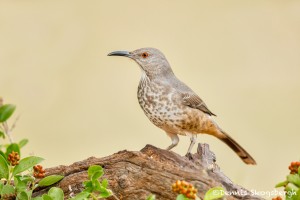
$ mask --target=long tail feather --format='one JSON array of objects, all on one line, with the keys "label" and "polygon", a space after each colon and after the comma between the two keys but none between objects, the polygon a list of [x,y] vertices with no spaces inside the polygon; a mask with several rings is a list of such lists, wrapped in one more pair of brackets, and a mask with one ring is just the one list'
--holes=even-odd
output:
[{"label": "long tail feather", "polygon": [[256,165],[256,162],[250,154],[242,147],[232,138],[226,133],[227,132],[222,131],[225,137],[219,138],[230,147],[242,160],[244,162],[247,164]]}]

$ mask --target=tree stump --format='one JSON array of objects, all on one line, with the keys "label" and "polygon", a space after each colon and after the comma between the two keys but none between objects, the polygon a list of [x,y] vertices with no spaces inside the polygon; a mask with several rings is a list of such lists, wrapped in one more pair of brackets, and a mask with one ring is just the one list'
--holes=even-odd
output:
[{"label": "tree stump", "polygon": [[[177,195],[172,191],[171,186],[176,180],[184,180],[193,184],[198,190],[198,196],[203,198],[206,191],[213,187],[220,186],[233,195],[224,197],[229,200],[242,199],[263,199],[259,197],[251,195],[251,192],[244,188],[235,184],[227,177],[222,173],[216,163],[216,158],[213,152],[210,151],[208,145],[198,143],[197,153],[187,156],[181,156],[171,151],[160,149],[151,145],[146,145],[140,152],[124,150],[109,156],[102,158],[91,157],[85,160],[77,162],[68,166],[59,166],[47,169],[47,175],[58,174],[66,177],[54,186],[59,187],[63,190],[66,198],[73,196],[82,191],[83,187],[81,183],[87,179],[87,170],[90,165],[99,165],[103,167],[105,173],[104,178],[107,178],[109,182],[109,187],[120,200],[145,200],[150,194],[154,194],[157,200],[175,200]],[[47,192],[48,188],[37,188],[33,195],[36,196]],[[108,198],[113,200],[113,197]]]}]

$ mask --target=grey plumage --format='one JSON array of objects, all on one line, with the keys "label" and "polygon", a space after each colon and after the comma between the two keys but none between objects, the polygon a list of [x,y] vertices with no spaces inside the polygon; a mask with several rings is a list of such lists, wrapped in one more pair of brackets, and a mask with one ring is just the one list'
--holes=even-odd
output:
[{"label": "grey plumage", "polygon": [[116,51],[107,55],[112,56],[124,56],[133,59],[140,66],[142,73],[137,95],[139,103],[145,114],[153,124],[164,130],[172,140],[172,144],[166,149],[170,150],[178,144],[179,140],[178,135],[186,135],[191,137],[191,143],[188,150],[189,154],[195,142],[196,135],[201,133],[213,135],[221,140],[229,146],[232,150],[236,152],[241,159],[247,164],[256,164],[255,160],[236,142],[226,133],[220,128],[212,118],[215,114],[211,112],[199,96],[185,84],[176,77],[163,53],[156,49],[152,48],[142,48],[131,52],[123,51]]}]

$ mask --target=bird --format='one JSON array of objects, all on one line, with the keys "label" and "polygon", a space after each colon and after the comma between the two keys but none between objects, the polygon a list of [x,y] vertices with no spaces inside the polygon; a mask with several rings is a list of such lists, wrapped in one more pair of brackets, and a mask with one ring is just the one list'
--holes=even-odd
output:
[{"label": "bird", "polygon": [[138,87],[137,94],[138,101],[145,114],[152,123],[166,132],[166,134],[171,138],[172,144],[165,149],[169,150],[173,149],[179,143],[179,139],[178,135],[181,135],[190,137],[190,144],[186,155],[190,154],[193,147],[196,142],[196,138],[198,134],[206,134],[211,135],[219,139],[229,146],[240,158],[245,163],[251,165],[256,165],[256,162],[248,152],[223,130],[218,125],[214,119],[215,114],[209,110],[207,106],[201,98],[189,87],[177,78],[165,56],[161,51],[155,48],[141,48],[133,51],[114,51],[108,54],[108,56],[121,56],[129,58],[135,61],[139,66],[141,70],[141,75]]}]

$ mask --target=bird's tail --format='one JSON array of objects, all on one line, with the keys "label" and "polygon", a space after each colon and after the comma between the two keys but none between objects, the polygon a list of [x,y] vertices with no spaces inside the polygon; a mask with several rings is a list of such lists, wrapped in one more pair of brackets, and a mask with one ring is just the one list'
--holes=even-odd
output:
[{"label": "bird's tail", "polygon": [[220,139],[225,143],[241,158],[243,162],[247,164],[256,165],[256,162],[248,152],[243,148],[232,138],[225,132],[224,131],[220,131],[224,134],[221,134],[225,137],[219,137],[219,139]]}]

